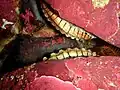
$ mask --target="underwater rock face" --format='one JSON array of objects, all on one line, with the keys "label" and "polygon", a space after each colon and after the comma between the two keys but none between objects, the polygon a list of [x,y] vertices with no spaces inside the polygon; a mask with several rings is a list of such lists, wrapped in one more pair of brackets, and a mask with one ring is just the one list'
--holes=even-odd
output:
[{"label": "underwater rock face", "polygon": [[96,0],[64,0],[46,0],[59,14],[62,18],[67,20],[72,23],[77,25],[83,28],[87,31],[90,32],[95,35],[105,40],[106,41],[110,42],[110,43],[119,47],[120,47],[120,40],[117,38],[120,38],[119,24],[120,20],[119,21],[120,13],[120,9],[119,5],[120,5],[119,1],[115,0],[100,0],[102,1]]},{"label": "underwater rock face", "polygon": [[[6,73],[5,75],[0,77],[0,90],[18,90],[22,89],[29,90],[46,90],[44,89],[51,90],[119,90],[120,88],[120,57],[110,56],[102,56],[100,57],[81,57],[62,60],[50,61],[41,62],[32,64],[33,65],[25,66],[24,68],[20,68],[11,72]],[[116,7],[120,4],[115,0],[107,0],[101,5],[99,2],[97,7],[95,3],[96,3],[95,0],[84,0],[86,1],[80,0],[47,0],[59,13],[61,17],[75,24],[84,28],[88,31],[94,34],[107,41],[108,41],[117,46],[120,47],[120,42],[119,37],[120,37],[118,29],[118,20],[119,20],[117,16],[119,7]],[[5,12],[5,14],[0,14],[0,20],[2,20],[3,16],[6,15],[5,17],[9,20],[14,22],[14,16],[11,11],[9,7],[13,8],[11,3],[13,3],[12,0],[8,1],[9,0],[2,0],[4,1],[0,1],[0,7],[6,10],[0,10]],[[32,51],[33,47],[32,46],[36,47],[37,44],[39,49],[39,43],[34,41],[29,41],[29,39],[26,39],[27,42],[24,42],[25,46],[21,47],[23,52],[21,53],[24,54],[23,50],[26,50],[26,52],[31,49]],[[62,38],[54,38],[50,44],[52,47],[52,45],[56,45],[61,41],[62,44],[65,40]],[[27,53],[30,57],[31,61],[36,59],[36,57],[32,57],[32,55],[32,54],[37,55],[33,52]],[[40,43],[41,47],[49,46],[47,41],[41,41],[44,43]],[[67,43],[68,45],[72,46],[76,43],[71,44]],[[4,4],[9,6],[5,6],[8,8],[3,8]],[[26,58],[30,58],[27,55],[26,56]],[[36,54],[39,56],[39,53]],[[9,5],[7,4],[9,1]],[[0,13],[4,13],[4,12],[0,12]],[[32,44],[36,44],[35,46]],[[0,25],[2,25],[1,22]],[[31,57],[33,58],[32,60]]]},{"label": "underwater rock face", "polygon": [[120,89],[120,82],[119,84],[120,77],[119,79],[120,73],[119,75],[120,69],[120,58],[118,57],[113,57],[109,56],[107,57],[96,57],[80,58],[68,59],[60,61],[55,61],[43,62],[35,64],[33,64],[27,67],[22,68],[12,72],[5,74],[0,80],[0,88],[2,88],[2,90],[5,90],[10,88],[13,90],[17,90],[21,88],[25,89],[26,90],[46,90],[44,89],[53,90],[63,90],[61,89],[68,90],[96,90],[100,89],[109,90],[116,90]]},{"label": "underwater rock face", "polygon": [[1,0],[0,3],[0,28],[2,26],[3,22],[2,20],[5,19],[10,22],[13,22],[13,24],[16,20],[16,15],[17,17],[16,12],[16,11],[18,8],[17,9],[19,0]]},{"label": "underwater rock face", "polygon": [[52,90],[57,90],[55,89],[62,90],[76,90],[77,88],[70,82],[61,80],[55,77],[51,76],[40,76],[42,77],[38,78],[31,83],[25,90],[39,90],[37,89],[43,90],[47,89]]},{"label": "underwater rock face", "polygon": [[[19,9],[19,0],[0,0],[0,71],[1,69],[1,68],[5,59],[7,55],[7,54],[5,55],[4,53],[6,52],[7,53],[9,52],[6,50],[4,50],[5,52],[1,53],[4,48],[5,47],[6,47],[8,43],[12,41],[14,38],[15,40],[15,35],[12,33],[10,33],[18,30],[17,26],[18,26],[18,23],[16,23],[18,18],[18,14],[17,16],[18,13],[17,13]],[[16,28],[17,30],[15,30]]]}]

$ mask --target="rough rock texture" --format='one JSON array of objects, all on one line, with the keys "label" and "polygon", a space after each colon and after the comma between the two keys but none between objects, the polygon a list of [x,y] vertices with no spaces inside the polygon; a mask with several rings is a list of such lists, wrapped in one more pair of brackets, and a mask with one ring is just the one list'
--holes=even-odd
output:
[{"label": "rough rock texture", "polygon": [[19,0],[0,0],[0,27],[3,23],[2,19],[5,19],[11,22],[15,22],[16,18],[16,10],[15,12],[17,5],[18,7],[18,4]]},{"label": "rough rock texture", "polygon": [[[15,35],[12,33],[10,33],[15,31],[16,28],[18,31],[17,26],[18,26],[16,22],[17,22],[17,18],[18,18],[16,13],[16,9],[17,10],[19,6],[18,3],[19,5],[19,0],[0,0],[0,52],[4,51],[3,50],[5,46],[6,47],[8,43],[12,41],[14,38],[15,40]],[[1,68],[1,67],[7,55],[4,54],[4,55],[0,53],[0,70]],[[2,53],[9,52],[6,50],[4,50],[5,52]]]},{"label": "rough rock texture", "polygon": [[[62,90],[76,90],[77,89],[72,83],[68,81],[64,81],[52,76],[42,76],[39,78],[35,78],[37,79],[33,81],[25,90],[39,90],[37,89],[42,90],[47,90],[45,89],[53,90],[57,90],[55,89]],[[39,88],[40,87],[42,88]]]},{"label": "rough rock texture", "polygon": [[5,74],[0,80],[0,88],[1,90],[5,90],[9,89],[16,90],[22,89],[22,88],[26,90],[68,90],[110,90],[119,90],[120,88],[120,58],[118,57],[91,57],[87,58],[77,58],[61,61],[57,61],[43,62],[35,64],[33,64],[27,67],[19,69],[15,71]]},{"label": "rough rock texture", "polygon": [[[78,90],[120,90],[120,57],[114,57],[108,56],[110,57],[100,57],[78,58],[74,58],[58,61],[53,61],[36,63],[14,71],[6,73],[5,75],[0,77],[0,90],[18,90],[22,89],[29,90]],[[103,39],[112,43],[119,47],[120,45],[118,38],[120,37],[118,29],[119,28],[118,17],[118,11],[119,7],[116,7],[120,5],[119,4],[116,0],[110,0],[109,3],[104,6],[104,8],[97,8],[92,5],[91,0],[58,0],[47,0],[52,6],[53,7],[59,12],[60,16],[75,24],[84,28],[90,32],[97,35],[98,36]],[[0,1],[0,9],[1,7],[0,15],[0,20],[4,18],[8,20],[13,22],[15,21],[14,17],[15,11],[14,4],[14,0],[2,0],[4,1]],[[27,49],[32,51],[33,49],[33,41],[29,41],[25,43],[27,45],[23,49],[24,51],[26,47],[29,48]],[[51,44],[55,45],[61,41],[63,42],[65,41],[58,38],[55,39],[50,41],[54,41]],[[48,42],[44,41],[43,43],[40,43],[43,46],[48,45]],[[0,21],[0,26],[3,24],[3,23],[4,22]],[[38,47],[39,47],[39,42],[35,42],[37,43]],[[32,56],[32,54],[26,53]]]},{"label": "rough rock texture", "polygon": [[5,45],[6,45],[15,38],[15,34],[13,33],[17,33],[19,32],[19,28],[20,28],[18,21],[19,23],[18,17],[20,5],[20,0],[0,0],[0,52],[2,51]]},{"label": "rough rock texture", "polygon": [[79,47],[79,44],[74,40],[69,39],[69,38],[57,36],[56,37],[52,37],[46,38],[48,37],[44,38],[37,38],[28,36],[28,37],[26,36],[20,37],[21,41],[20,42],[20,48],[19,50],[20,52],[18,56],[20,57],[17,57],[21,59],[19,60],[22,60],[23,63],[33,63],[35,62],[44,59],[42,58],[49,55],[47,54],[49,54],[55,51],[59,51],[61,49],[71,48],[75,47]]},{"label": "rough rock texture", "polygon": [[[86,31],[90,32],[103,39],[119,47],[120,47],[120,40],[117,38],[120,38],[119,24],[120,10],[120,4],[118,0],[101,0],[102,1],[96,0],[64,0],[45,0],[56,10],[57,10],[60,16],[61,17],[83,28],[85,28]],[[101,3],[98,2],[102,2],[106,1],[107,3],[101,7],[95,7],[94,2],[94,1],[100,5]]]}]

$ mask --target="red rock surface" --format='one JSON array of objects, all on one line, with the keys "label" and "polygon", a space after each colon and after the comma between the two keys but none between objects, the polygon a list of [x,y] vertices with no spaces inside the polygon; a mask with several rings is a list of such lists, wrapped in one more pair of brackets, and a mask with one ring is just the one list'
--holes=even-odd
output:
[{"label": "red rock surface", "polygon": [[16,11],[17,10],[19,6],[18,7],[19,0],[0,0],[0,53],[2,51],[5,46],[6,45],[12,40],[14,39],[15,35],[12,33],[17,33],[18,32],[19,24],[15,22],[19,22],[16,20],[18,19]]},{"label": "red rock surface", "polygon": [[45,89],[52,90],[57,90],[55,89],[62,90],[76,90],[77,88],[70,82],[61,80],[55,77],[51,76],[40,76],[42,77],[38,78],[31,83],[25,90],[47,90]]},{"label": "red rock surface", "polygon": [[[119,41],[120,36],[119,25],[119,21],[120,3],[116,0],[109,0],[109,3],[102,8],[94,8],[92,1],[92,0],[60,0],[45,0],[56,10],[57,10],[60,16],[61,17],[79,26],[83,28],[85,28],[86,31],[90,32],[103,39],[119,47],[120,47],[120,39]],[[100,2],[105,1],[107,0],[103,0]],[[95,0],[97,1],[99,0]]]},{"label": "red rock surface", "polygon": [[17,70],[6,74],[2,77],[1,76],[0,85],[1,90],[8,90],[6,89],[18,90],[21,88],[25,88],[25,90],[46,90],[44,89],[51,90],[99,90],[119,90],[120,88],[120,58],[118,57],[91,57],[87,58],[78,58],[61,61],[57,61],[43,62],[37,64],[33,64],[27,67],[23,68]]},{"label": "red rock surface", "polygon": [[[55,61],[43,62],[24,67],[14,71],[10,72],[9,72],[0,78],[0,90],[18,90],[22,89],[29,90],[46,90],[44,89],[51,90],[119,90],[120,88],[120,57],[90,57],[88,58],[79,58],[69,59],[62,61]],[[118,23],[117,10],[119,9],[119,5],[116,0],[111,0],[108,5],[107,5],[102,9],[100,8],[94,9],[92,5],[90,0],[84,0],[86,1],[80,0],[46,0],[53,5],[51,6],[53,7],[59,12],[60,16],[75,24],[84,28],[90,32],[97,35],[98,36],[103,39],[112,43],[119,47],[120,45],[119,40],[118,40],[120,36],[119,34],[118,27]],[[4,18],[10,21],[15,21],[15,15],[14,17],[15,11],[15,9],[13,5],[13,1],[11,0],[2,0],[0,3],[0,26],[2,25],[2,21],[1,20]],[[55,44],[55,41],[51,43]]]},{"label": "red rock surface", "polygon": [[[17,2],[14,0],[0,0],[0,27],[3,23],[2,19],[5,19],[9,21],[10,22],[15,22],[16,18],[16,14],[15,10],[17,6],[17,4],[14,4]],[[18,1],[19,1],[20,0],[18,0]]]}]

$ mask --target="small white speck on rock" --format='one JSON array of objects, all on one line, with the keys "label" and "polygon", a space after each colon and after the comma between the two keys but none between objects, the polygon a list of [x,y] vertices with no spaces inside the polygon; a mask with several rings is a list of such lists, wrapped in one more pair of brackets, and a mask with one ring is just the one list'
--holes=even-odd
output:
[{"label": "small white speck on rock", "polygon": [[14,78],[14,76],[10,76],[11,80],[15,79]]}]

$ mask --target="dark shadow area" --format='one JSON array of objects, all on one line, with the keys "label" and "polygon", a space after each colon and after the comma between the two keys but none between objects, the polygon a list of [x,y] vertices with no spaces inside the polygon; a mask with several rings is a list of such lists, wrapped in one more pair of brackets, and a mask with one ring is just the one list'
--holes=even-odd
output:
[{"label": "dark shadow area", "polygon": [[7,56],[3,58],[5,60],[1,60],[4,62],[2,62],[3,64],[1,68],[1,73],[9,72],[16,69],[20,67],[23,67],[24,65],[25,64],[21,63],[16,59],[20,52],[20,43],[19,34],[15,40],[13,40],[8,46],[10,47],[3,48],[6,50],[3,50],[4,56]]}]

